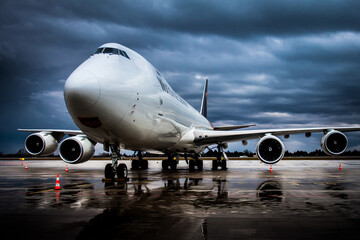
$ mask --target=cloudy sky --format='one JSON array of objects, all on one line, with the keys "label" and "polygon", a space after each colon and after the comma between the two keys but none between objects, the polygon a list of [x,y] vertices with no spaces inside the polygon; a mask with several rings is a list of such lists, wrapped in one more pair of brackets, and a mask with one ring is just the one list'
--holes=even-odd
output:
[{"label": "cloudy sky", "polygon": [[[161,71],[174,90],[199,110],[204,78],[209,78],[208,118],[214,125],[255,123],[260,128],[310,127],[323,126],[360,126],[360,1],[333,1],[214,1],[210,0],[188,1],[152,1],[148,0],[110,1],[81,1],[1,0],[0,5],[0,134],[0,151],[4,153],[16,152],[22,146],[27,134],[17,132],[16,128],[56,128],[77,129],[66,110],[63,98],[64,82],[72,71],[102,44],[108,42],[118,42],[140,53]],[[314,134],[313,138],[307,139],[303,136],[293,136],[284,143],[290,151],[319,149],[321,135]],[[360,133],[348,134],[350,147],[359,149]],[[254,150],[255,140],[245,148],[240,143],[231,145],[231,150]]]}]

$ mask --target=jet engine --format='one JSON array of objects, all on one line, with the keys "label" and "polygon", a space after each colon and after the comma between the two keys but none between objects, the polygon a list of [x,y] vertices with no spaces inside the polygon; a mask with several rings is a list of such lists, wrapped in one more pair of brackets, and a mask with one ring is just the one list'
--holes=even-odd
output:
[{"label": "jet engine", "polygon": [[60,143],[59,150],[60,157],[67,163],[71,164],[75,164],[82,163],[87,161],[91,158],[93,157],[95,150],[93,143],[85,136],[81,136],[77,135],[79,136],[70,137],[64,140]]},{"label": "jet engine", "polygon": [[274,164],[281,160],[283,158],[285,151],[285,149],[284,145],[280,139],[275,136],[271,135],[267,135],[263,137],[262,137],[257,144],[256,148],[256,152],[259,159],[263,162],[267,164]]},{"label": "jet engine", "polygon": [[40,132],[38,133],[34,133],[28,136],[25,141],[25,147],[28,153],[32,155],[40,155],[44,156],[49,155],[55,152],[57,148],[58,144],[58,141],[51,134],[51,133],[44,132]]},{"label": "jet engine", "polygon": [[347,149],[348,141],[347,137],[341,132],[334,130],[332,130],[324,135],[322,138],[321,142],[321,146],[324,152],[329,155],[339,155],[341,154]]}]

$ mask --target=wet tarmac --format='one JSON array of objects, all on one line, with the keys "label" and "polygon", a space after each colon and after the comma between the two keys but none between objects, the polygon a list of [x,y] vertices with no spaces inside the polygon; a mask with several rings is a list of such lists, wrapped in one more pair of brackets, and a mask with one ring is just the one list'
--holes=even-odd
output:
[{"label": "wet tarmac", "polygon": [[[69,171],[65,172],[66,164],[61,161],[26,161],[29,169],[25,170],[25,161],[10,161],[0,161],[0,227],[2,231],[2,239],[181,239],[328,239],[358,239],[360,232],[360,161],[356,160],[341,161],[343,170],[339,170],[339,161],[282,161],[273,167],[273,172],[269,172],[269,166],[255,161],[229,161],[227,171],[211,171],[211,161],[204,162],[204,172],[188,172],[186,163],[181,163],[177,172],[161,171],[161,161],[149,161],[149,170],[130,171],[128,182],[103,182],[103,171],[107,161],[92,161],[77,165],[68,165]],[[61,191],[54,191],[56,174],[60,174]],[[126,162],[129,168],[131,162]]]}]

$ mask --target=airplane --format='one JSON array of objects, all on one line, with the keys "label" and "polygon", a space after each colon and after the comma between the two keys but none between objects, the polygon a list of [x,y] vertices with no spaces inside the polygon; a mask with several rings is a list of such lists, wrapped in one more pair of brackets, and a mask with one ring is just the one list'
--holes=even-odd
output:
[{"label": "airplane", "polygon": [[[168,158],[162,161],[162,168],[175,170],[179,160],[179,155],[183,155],[189,166],[189,170],[203,170],[203,161],[199,159],[200,154],[211,145],[218,148],[218,156],[212,163],[212,170],[227,169],[227,157],[224,151],[229,142],[241,141],[244,146],[251,139],[259,139],[256,148],[256,155],[264,164],[274,164],[278,162],[284,157],[285,147],[279,136],[286,138],[293,134],[303,134],[307,137],[316,132],[324,132],[320,145],[324,152],[330,155],[340,155],[347,149],[348,139],[343,132],[360,131],[360,127],[331,127],[243,130],[255,124],[215,127],[207,120],[207,98],[208,80],[205,81],[200,111],[196,110],[175,92],[156,68],[142,56],[129,48],[116,43],[107,43],[100,46],[90,57],[74,70],[65,82],[64,95],[66,106],[71,117],[80,130],[42,129],[18,129],[18,131],[34,132],[25,139],[25,149],[32,155],[44,156],[52,154],[58,149],[61,159],[69,164],[76,164],[86,162],[93,157],[96,143],[102,143],[105,151],[111,151],[112,162],[106,165],[104,173],[105,178],[127,178],[128,170],[126,164],[117,162],[121,159],[120,151],[125,149],[132,150],[138,153],[138,159],[133,159],[131,163],[131,170],[148,169],[148,161],[143,159],[142,152],[165,154]],[[63,140],[65,135],[69,136]]]}]

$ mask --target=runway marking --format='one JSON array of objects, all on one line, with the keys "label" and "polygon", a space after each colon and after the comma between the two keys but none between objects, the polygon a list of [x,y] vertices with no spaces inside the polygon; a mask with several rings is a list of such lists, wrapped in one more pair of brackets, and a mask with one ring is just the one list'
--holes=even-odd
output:
[{"label": "runway marking", "polygon": [[92,185],[96,185],[95,184],[89,183],[85,184],[81,184],[72,186],[70,187],[66,187],[65,185],[64,189],[71,189],[81,187]]}]

